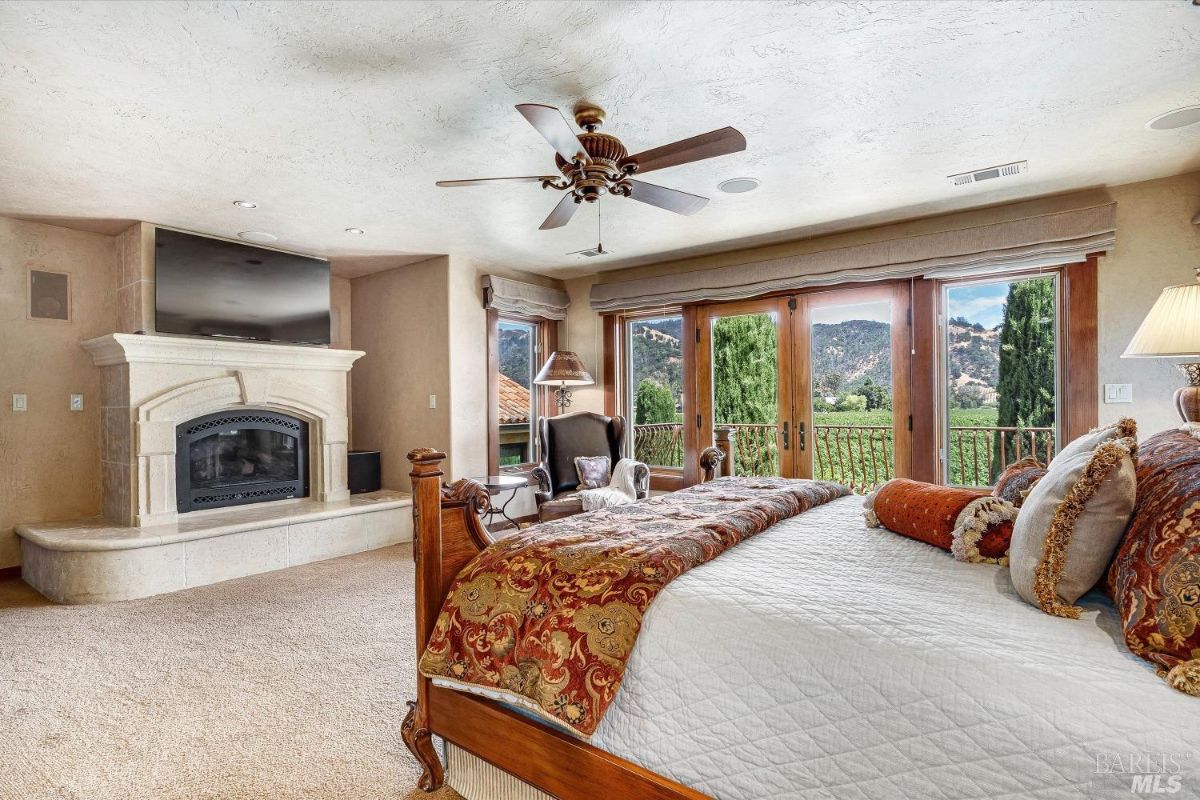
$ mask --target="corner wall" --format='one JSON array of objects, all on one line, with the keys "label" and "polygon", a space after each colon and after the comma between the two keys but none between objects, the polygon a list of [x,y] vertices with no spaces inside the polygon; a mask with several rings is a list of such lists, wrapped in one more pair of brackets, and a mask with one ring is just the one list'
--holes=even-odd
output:
[{"label": "corner wall", "polygon": [[[54,521],[98,515],[101,509],[101,467],[102,405],[100,374],[79,342],[115,331],[117,324],[117,257],[114,237],[0,217],[0,358],[0,501],[0,569],[21,563],[18,541],[12,530],[17,523]],[[29,319],[27,313],[28,269],[70,273],[71,321]],[[11,395],[27,394],[28,411],[13,412]],[[84,395],[84,411],[69,411],[69,394]]]}]

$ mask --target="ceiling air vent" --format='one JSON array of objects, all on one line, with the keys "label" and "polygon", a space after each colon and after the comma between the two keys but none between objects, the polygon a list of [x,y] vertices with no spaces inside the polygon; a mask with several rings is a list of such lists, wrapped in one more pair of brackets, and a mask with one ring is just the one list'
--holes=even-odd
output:
[{"label": "ceiling air vent", "polygon": [[953,186],[962,186],[992,179],[1016,175],[1026,173],[1028,169],[1027,161],[1021,161],[998,166],[947,176]]}]

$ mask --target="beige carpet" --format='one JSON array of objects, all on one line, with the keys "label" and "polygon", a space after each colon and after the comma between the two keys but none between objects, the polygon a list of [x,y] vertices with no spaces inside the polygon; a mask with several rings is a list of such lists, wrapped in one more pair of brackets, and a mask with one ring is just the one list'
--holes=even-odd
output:
[{"label": "beige carpet", "polygon": [[348,800],[390,798],[445,800],[459,797],[448,789],[430,796],[414,789],[417,767],[399,737],[405,702],[414,694],[413,571],[409,546],[400,546],[139,601],[97,606],[56,606],[18,580],[0,581],[0,798],[7,800],[157,800],[335,798]]}]

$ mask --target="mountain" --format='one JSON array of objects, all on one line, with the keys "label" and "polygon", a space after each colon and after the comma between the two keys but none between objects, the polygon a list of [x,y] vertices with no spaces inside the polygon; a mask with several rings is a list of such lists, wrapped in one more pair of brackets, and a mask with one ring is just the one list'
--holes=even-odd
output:
[{"label": "mountain", "polygon": [[999,352],[1001,326],[987,329],[977,323],[972,324],[961,318],[952,318],[949,322],[949,344],[950,348],[949,371],[951,380],[958,384],[969,383],[981,384],[990,389],[996,389],[999,377]]},{"label": "mountain", "polygon": [[633,391],[643,379],[652,379],[668,387],[677,402],[681,402],[682,392],[682,319],[677,317],[634,322],[631,327],[633,382]]}]

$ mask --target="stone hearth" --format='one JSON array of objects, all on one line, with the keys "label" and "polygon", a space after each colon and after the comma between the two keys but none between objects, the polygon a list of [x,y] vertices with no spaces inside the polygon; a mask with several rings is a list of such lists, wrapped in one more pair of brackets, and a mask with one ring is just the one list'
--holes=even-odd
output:
[{"label": "stone hearth", "polygon": [[[346,470],[349,430],[347,412],[347,372],[363,352],[328,348],[166,336],[116,333],[82,343],[102,372],[103,519],[17,526],[22,542],[22,577],[45,595],[61,602],[97,602],[141,597],[411,540],[411,498],[400,492],[383,492],[349,498]],[[233,410],[277,411],[307,422],[309,497],[179,514],[176,501],[176,426],[200,416]]]}]

